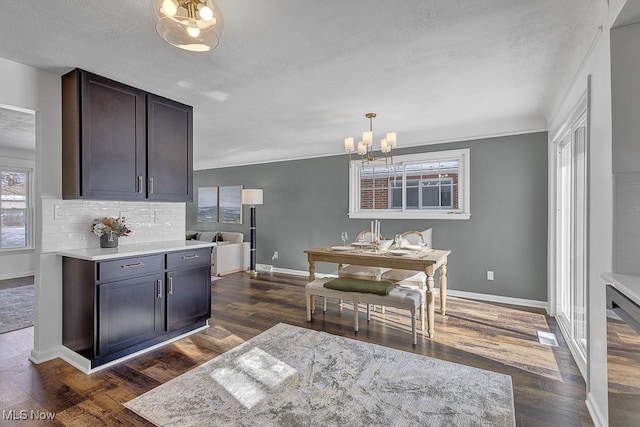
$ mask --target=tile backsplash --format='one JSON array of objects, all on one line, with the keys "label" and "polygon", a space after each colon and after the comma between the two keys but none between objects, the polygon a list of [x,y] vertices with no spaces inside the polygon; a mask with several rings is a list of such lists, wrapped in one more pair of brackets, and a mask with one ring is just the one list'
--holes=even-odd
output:
[{"label": "tile backsplash", "polygon": [[119,245],[127,245],[160,241],[181,240],[185,239],[186,217],[185,203],[128,202],[108,201],[81,200],[42,199],[43,225],[42,252],[56,252],[61,250],[93,248],[99,248],[99,238],[89,230],[94,218],[105,216],[124,216],[127,224],[132,231],[130,235],[119,239]]}]

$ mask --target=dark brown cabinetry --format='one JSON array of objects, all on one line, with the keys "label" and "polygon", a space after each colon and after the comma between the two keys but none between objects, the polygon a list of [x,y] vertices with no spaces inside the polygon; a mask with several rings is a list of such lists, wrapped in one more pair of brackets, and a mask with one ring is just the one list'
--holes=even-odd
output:
[{"label": "dark brown cabinetry", "polygon": [[205,249],[188,253],[182,252],[167,254],[166,265],[167,271],[166,275],[167,291],[166,331],[178,330],[202,318],[209,318],[211,313],[210,288],[211,265],[210,267],[211,249]]},{"label": "dark brown cabinetry", "polygon": [[147,134],[148,140],[147,149],[148,181],[147,196],[149,200],[166,201],[192,201],[193,158],[192,151],[192,108],[182,104],[155,95],[147,94]]},{"label": "dark brown cabinetry", "polygon": [[98,339],[96,357],[103,357],[116,352],[150,340],[163,334],[162,285],[162,274],[154,275],[102,284],[98,285]]},{"label": "dark brown cabinetry", "polygon": [[109,79],[76,69],[62,77],[63,99],[63,199],[186,201],[192,201],[192,146],[193,122],[192,107],[154,95]]},{"label": "dark brown cabinetry", "polygon": [[211,314],[210,247],[151,255],[121,258],[105,261],[91,261],[63,256],[63,344],[91,361],[92,368],[198,328],[205,325]]}]

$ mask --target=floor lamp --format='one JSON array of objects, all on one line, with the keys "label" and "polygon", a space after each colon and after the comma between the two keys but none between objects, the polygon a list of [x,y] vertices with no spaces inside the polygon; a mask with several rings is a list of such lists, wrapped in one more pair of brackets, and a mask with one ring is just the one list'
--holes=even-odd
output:
[{"label": "floor lamp", "polygon": [[253,275],[257,275],[256,264],[256,213],[255,206],[263,204],[263,189],[242,189],[242,205],[250,205],[250,265],[248,273]]}]

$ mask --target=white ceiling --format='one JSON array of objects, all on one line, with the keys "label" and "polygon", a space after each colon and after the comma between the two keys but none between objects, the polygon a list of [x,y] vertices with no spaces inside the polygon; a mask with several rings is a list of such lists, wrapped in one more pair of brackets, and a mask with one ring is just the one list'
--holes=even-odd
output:
[{"label": "white ceiling", "polygon": [[34,114],[17,110],[0,107],[0,149],[18,150],[25,151],[34,152],[36,147],[35,118]]},{"label": "white ceiling", "polygon": [[442,141],[546,129],[547,122],[578,69],[600,24],[601,0],[313,0],[218,0],[226,24],[219,48],[206,54],[181,51],[165,42],[156,34],[150,0],[85,1],[81,0],[4,1],[0,18],[0,57],[61,74],[78,67],[194,106],[194,167],[198,169],[343,153],[343,137],[356,136],[369,125],[363,114],[373,111],[379,114],[374,121],[374,138],[379,139],[383,132],[397,131],[399,147]]}]

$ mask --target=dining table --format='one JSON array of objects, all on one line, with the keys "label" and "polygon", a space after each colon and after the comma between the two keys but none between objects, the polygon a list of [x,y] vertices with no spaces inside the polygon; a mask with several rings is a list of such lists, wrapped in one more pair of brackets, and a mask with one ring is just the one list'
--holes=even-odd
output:
[{"label": "dining table", "polygon": [[341,245],[343,246],[326,246],[303,250],[307,255],[309,266],[309,282],[315,281],[316,262],[336,263],[340,267],[346,264],[425,272],[426,276],[426,303],[427,331],[430,338],[434,338],[434,323],[435,311],[434,300],[435,270],[439,271],[440,309],[442,315],[446,315],[447,273],[447,260],[452,250],[426,248],[414,251],[382,250],[369,249],[364,247]]}]

